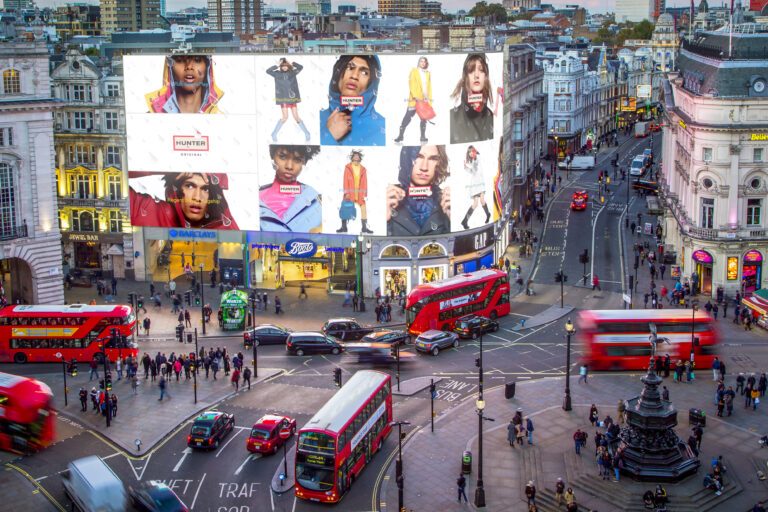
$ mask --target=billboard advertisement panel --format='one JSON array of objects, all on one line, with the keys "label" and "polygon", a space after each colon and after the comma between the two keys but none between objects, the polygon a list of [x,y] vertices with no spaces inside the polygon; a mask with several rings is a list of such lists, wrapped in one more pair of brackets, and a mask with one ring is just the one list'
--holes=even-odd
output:
[{"label": "billboard advertisement panel", "polygon": [[436,235],[478,227],[493,221],[493,181],[499,170],[503,110],[502,53],[422,55],[137,55],[124,57],[129,179],[133,225],[141,226],[184,227],[317,233],[345,232],[395,236]]}]

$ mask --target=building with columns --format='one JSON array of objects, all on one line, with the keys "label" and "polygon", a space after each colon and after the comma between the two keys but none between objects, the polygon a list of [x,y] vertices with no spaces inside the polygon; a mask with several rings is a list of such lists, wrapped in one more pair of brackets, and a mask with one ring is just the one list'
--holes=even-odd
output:
[{"label": "building with columns", "polygon": [[48,52],[44,41],[28,42],[7,42],[0,45],[0,154],[0,288],[0,292],[10,303],[49,304],[60,304],[64,302],[60,236],[56,215],[57,205],[55,189],[53,127],[52,114],[55,104],[51,97]]},{"label": "building with columns", "polygon": [[674,18],[669,13],[664,13],[658,17],[651,41],[652,56],[655,69],[664,72],[670,71],[674,69],[679,45],[679,37],[676,30]]},{"label": "building with columns", "polygon": [[768,32],[746,33],[734,32],[730,59],[728,32],[704,32],[692,43],[684,41],[677,60],[679,72],[670,73],[664,85],[665,122],[661,177],[661,196],[666,207],[663,219],[665,251],[676,251],[682,277],[696,283],[703,294],[715,296],[720,287],[731,297],[738,291],[748,295],[764,286],[763,264],[768,255],[768,230],[765,210],[768,191]]}]

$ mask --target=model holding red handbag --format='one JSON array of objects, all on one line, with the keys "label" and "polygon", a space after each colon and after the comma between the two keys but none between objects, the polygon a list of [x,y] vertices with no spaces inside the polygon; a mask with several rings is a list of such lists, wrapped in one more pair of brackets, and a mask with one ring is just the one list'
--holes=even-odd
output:
[{"label": "model holding red handbag", "polygon": [[423,144],[428,142],[426,135],[426,126],[428,121],[435,117],[435,113],[432,107],[432,99],[431,74],[428,70],[429,65],[427,57],[421,56],[418,61],[417,67],[412,69],[409,75],[409,89],[408,106],[400,127],[398,137],[393,141],[396,143],[401,143],[406,129],[414,115],[418,115],[420,119],[420,131],[421,135],[420,142]]}]

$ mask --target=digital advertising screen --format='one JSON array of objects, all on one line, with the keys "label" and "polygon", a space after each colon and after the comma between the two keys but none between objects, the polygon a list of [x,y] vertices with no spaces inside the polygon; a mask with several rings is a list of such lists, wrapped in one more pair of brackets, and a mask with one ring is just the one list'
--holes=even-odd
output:
[{"label": "digital advertising screen", "polygon": [[335,55],[132,55],[124,58],[131,219],[132,225],[304,233],[362,233],[384,236],[431,236],[474,228],[496,221],[493,205],[493,182],[500,170],[503,111],[502,53],[461,54]]}]

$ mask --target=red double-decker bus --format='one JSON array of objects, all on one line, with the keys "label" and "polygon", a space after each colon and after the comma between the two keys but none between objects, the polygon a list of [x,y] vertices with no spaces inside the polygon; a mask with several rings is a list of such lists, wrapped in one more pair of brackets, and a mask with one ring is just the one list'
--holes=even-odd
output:
[{"label": "red double-decker bus", "polygon": [[392,404],[390,375],[372,370],[362,370],[355,373],[339,391],[320,409],[298,433],[295,469],[296,482],[294,495],[303,499],[328,503],[338,502],[349,489],[353,481],[362,471],[373,455],[378,451],[391,430]]},{"label": "red double-decker bus", "polygon": [[45,384],[39,381],[6,373],[0,373],[0,449],[16,453],[25,454],[38,451],[50,445],[54,440],[55,412],[52,407],[52,393],[50,388]]},{"label": "red double-decker bus", "polygon": [[711,318],[706,312],[681,309],[638,309],[636,310],[589,310],[581,312],[576,323],[576,335],[583,343],[583,359],[593,370],[640,370],[647,369],[651,352],[649,339],[651,334],[649,323],[656,326],[658,336],[668,338],[670,344],[660,343],[657,347],[657,357],[669,354],[673,365],[678,360],[687,360],[693,357],[696,368],[710,368],[718,351],[719,337]]},{"label": "red double-decker bus", "polygon": [[469,273],[460,274],[444,280],[418,285],[408,295],[406,303],[406,324],[411,334],[419,334],[430,329],[451,330],[457,318],[471,313],[495,319],[510,314],[509,294],[510,290],[508,276],[505,272],[493,269],[485,269]]},{"label": "red double-decker bus", "polygon": [[[132,307],[123,305],[89,305],[73,304],[64,306],[50,305],[22,305],[8,306],[0,310],[0,362],[59,362],[74,359],[80,361],[101,360],[101,344],[110,361],[115,361],[119,357],[136,356],[138,352],[136,345],[129,339],[136,322]],[[118,340],[112,339],[112,329],[117,329]]]}]

